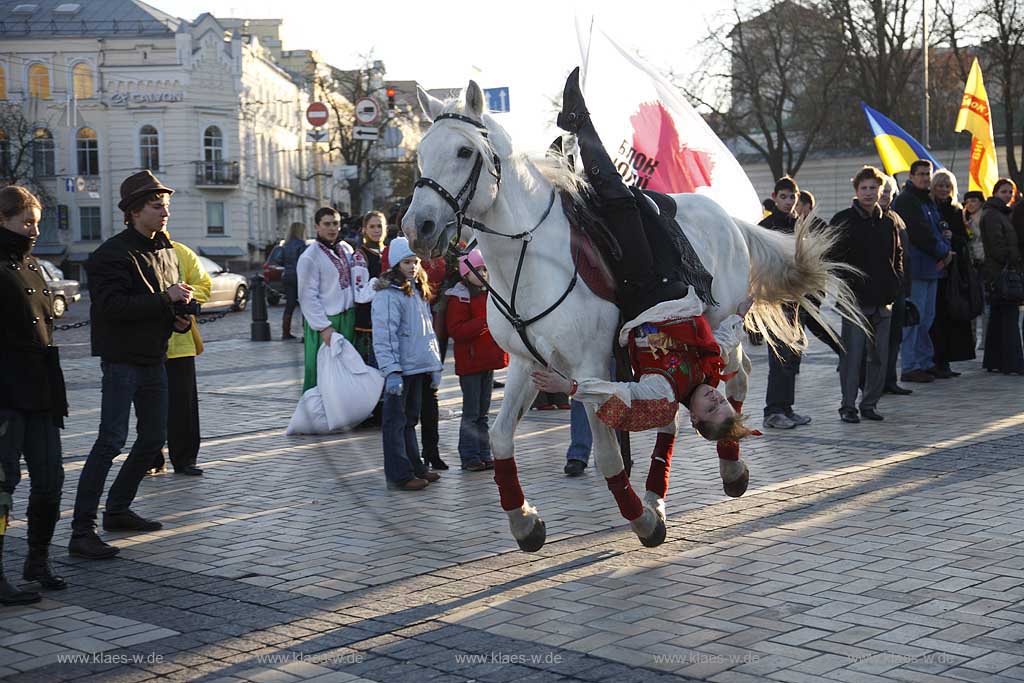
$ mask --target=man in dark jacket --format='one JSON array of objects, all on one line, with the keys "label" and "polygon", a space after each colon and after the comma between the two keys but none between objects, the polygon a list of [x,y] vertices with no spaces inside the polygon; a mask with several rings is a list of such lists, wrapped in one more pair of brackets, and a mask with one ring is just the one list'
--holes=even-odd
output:
[{"label": "man in dark jacket", "polygon": [[179,283],[179,261],[164,231],[169,215],[169,197],[174,191],[162,185],[148,170],[127,178],[122,184],[119,207],[124,213],[126,229],[107,240],[91,254],[86,264],[91,297],[91,333],[93,355],[100,357],[103,376],[101,418],[98,436],[79,478],[69,551],[72,555],[93,559],[112,558],[119,550],[103,542],[94,530],[97,510],[111,464],[120,453],[127,439],[131,405],[136,406],[137,438],[108,494],[102,526],[109,531],[145,532],[159,530],[163,525],[136,515],[130,508],[142,479],[166,442],[168,389],[164,363],[171,331],[187,332],[191,319],[179,308],[191,300],[191,287]]},{"label": "man in dark jacket", "polygon": [[[779,345],[777,350],[769,350],[769,371],[764,412],[764,426],[774,428],[791,429],[799,425],[805,425],[811,423],[811,418],[794,412],[796,376],[799,372],[801,355],[785,345]],[[796,183],[790,176],[784,176],[776,181],[771,197],[774,203],[773,211],[758,224],[763,227],[786,234],[793,234],[797,219],[794,206],[800,193]],[[791,308],[790,315],[795,315]]]},{"label": "man in dark jacket", "polygon": [[[900,290],[902,273],[902,253],[897,229],[892,220],[886,217],[878,203],[883,176],[877,168],[867,165],[853,179],[855,198],[852,207],[836,214],[830,222],[841,230],[833,253],[836,261],[856,267],[862,274],[850,274],[845,278],[856,296],[862,313],[871,326],[872,339],[862,329],[844,318],[842,324],[842,340],[845,351],[840,358],[840,374],[842,401],[839,413],[843,422],[858,423],[861,418],[880,421],[884,418],[875,410],[885,384],[892,305]],[[867,353],[867,368],[859,416],[856,403],[865,349]]]},{"label": "man in dark jacket", "polygon": [[912,274],[910,300],[920,314],[920,324],[904,328],[901,347],[902,363],[902,379],[906,382],[931,382],[935,377],[928,372],[934,368],[934,351],[929,331],[934,321],[938,281],[945,273],[945,268],[953,257],[950,242],[943,237],[939,226],[941,219],[938,208],[930,196],[932,165],[929,160],[917,160],[911,164],[910,179],[892,205],[905,223],[910,241],[908,250],[910,270]]},{"label": "man in dark jacket", "polygon": [[49,561],[49,546],[62,510],[60,506],[64,476],[59,430],[67,413],[66,393],[57,350],[52,341],[53,319],[52,296],[38,262],[30,254],[39,233],[38,225],[42,207],[38,199],[22,187],[10,186],[0,190],[0,319],[3,323],[0,327],[0,605],[20,605],[40,601],[38,592],[18,590],[5,579],[3,568],[3,545],[13,493],[21,478],[21,460],[25,461],[30,477],[30,491],[26,510],[28,553],[22,576],[26,581],[38,581],[43,588],[60,590],[66,587],[65,579],[54,574]]}]

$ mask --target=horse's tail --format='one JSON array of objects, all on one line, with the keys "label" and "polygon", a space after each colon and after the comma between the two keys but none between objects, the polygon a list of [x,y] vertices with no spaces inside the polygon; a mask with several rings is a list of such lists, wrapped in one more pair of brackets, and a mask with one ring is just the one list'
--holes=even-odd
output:
[{"label": "horse's tail", "polygon": [[853,293],[840,274],[858,271],[849,266],[828,260],[828,254],[837,241],[838,234],[835,228],[824,226],[811,232],[810,227],[814,221],[813,215],[798,220],[793,237],[736,219],[747,243],[751,261],[751,293],[755,302],[746,318],[746,327],[761,334],[770,345],[782,344],[796,350],[806,349],[807,341],[799,316],[788,315],[783,304],[796,305],[824,327],[834,339],[836,333],[825,320],[820,307],[826,292],[833,296],[835,309],[842,316],[864,328],[864,320]]}]

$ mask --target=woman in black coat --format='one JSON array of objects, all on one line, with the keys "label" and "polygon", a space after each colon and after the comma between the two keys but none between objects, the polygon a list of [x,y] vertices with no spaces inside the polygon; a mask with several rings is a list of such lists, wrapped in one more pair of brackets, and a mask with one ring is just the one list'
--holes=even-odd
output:
[{"label": "woman in black coat", "polygon": [[[973,320],[961,321],[950,318],[947,288],[952,285],[949,276],[953,269],[948,267],[945,279],[940,280],[937,293],[935,318],[930,333],[934,349],[935,374],[949,377],[960,375],[950,368],[950,362],[974,360],[976,346]],[[932,179],[931,194],[938,207],[943,224],[940,226],[945,236],[950,239],[961,282],[964,283],[972,267],[968,244],[969,240],[963,216],[963,209],[956,200],[957,190],[955,177],[948,171],[943,169],[936,172]]]},{"label": "woman in black coat", "polygon": [[[1022,262],[1018,239],[1011,222],[1011,204],[1016,194],[1016,187],[1012,180],[1001,177],[993,187],[993,195],[986,202],[982,210],[980,229],[984,245],[986,283],[990,291],[995,280],[1005,268],[1020,270]],[[1019,302],[1002,301],[992,298],[983,362],[983,367],[990,372],[999,371],[1005,374],[1024,374],[1024,352],[1022,348],[1019,307]]]},{"label": "woman in black coat", "polygon": [[37,581],[45,589],[62,589],[67,586],[62,577],[54,575],[48,557],[49,546],[58,520],[64,475],[59,430],[67,413],[66,393],[57,349],[52,342],[53,315],[51,294],[36,259],[31,256],[31,250],[39,234],[40,202],[24,188],[11,186],[0,190],[0,319],[3,323],[0,327],[0,605],[18,605],[40,601],[39,593],[19,590],[5,580],[3,573],[3,543],[13,494],[21,476],[21,458],[25,460],[30,478],[30,493],[26,510],[28,554],[23,571],[25,581]]}]

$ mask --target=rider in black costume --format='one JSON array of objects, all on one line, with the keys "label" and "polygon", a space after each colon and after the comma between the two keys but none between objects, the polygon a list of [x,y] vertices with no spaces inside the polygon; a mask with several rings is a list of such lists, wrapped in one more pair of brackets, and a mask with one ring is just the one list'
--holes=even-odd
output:
[{"label": "rider in black costume", "polygon": [[579,84],[579,67],[568,76],[563,93],[562,109],[557,118],[557,126],[576,136],[585,175],[593,189],[598,211],[621,248],[621,258],[609,264],[616,279],[618,299],[626,320],[630,320],[643,311],[660,302],[686,297],[688,286],[677,279],[656,275],[654,260],[635,195],[625,184],[605,148],[590,118]]}]

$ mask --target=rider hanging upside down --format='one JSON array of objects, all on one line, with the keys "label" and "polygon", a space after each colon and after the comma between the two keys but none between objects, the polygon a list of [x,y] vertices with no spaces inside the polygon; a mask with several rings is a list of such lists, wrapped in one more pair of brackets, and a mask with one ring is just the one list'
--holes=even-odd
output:
[{"label": "rider hanging upside down", "polygon": [[723,357],[729,356],[743,335],[743,318],[752,303],[749,298],[713,332],[703,313],[705,308],[697,293],[680,281],[656,277],[652,255],[633,192],[621,180],[590,119],[578,84],[578,68],[568,78],[563,96],[563,108],[556,121],[560,128],[576,135],[585,174],[594,191],[600,214],[621,248],[621,260],[610,264],[618,284],[618,299],[628,321],[620,332],[618,342],[628,348],[636,382],[613,382],[592,378],[567,379],[549,369],[533,372],[533,383],[543,391],[567,393],[577,400],[597,406],[596,416],[613,428],[630,432],[660,428],[647,489],[663,499],[667,490],[668,468],[674,441],[674,422],[679,402],[688,408],[694,428],[706,439],[716,441],[725,491],[730,497],[744,494],[750,476],[739,455],[738,439],[756,433],[743,425],[740,401],[728,400],[714,388],[725,378]]}]

